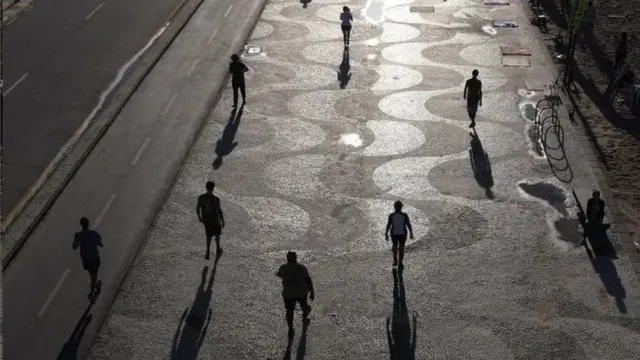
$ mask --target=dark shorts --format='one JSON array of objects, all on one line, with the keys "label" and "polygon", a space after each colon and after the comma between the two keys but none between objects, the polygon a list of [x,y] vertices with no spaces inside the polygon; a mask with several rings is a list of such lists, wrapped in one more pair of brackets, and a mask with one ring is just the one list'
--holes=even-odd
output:
[{"label": "dark shorts", "polygon": [[406,234],[404,235],[392,235],[391,238],[394,245],[398,245],[403,246],[405,245],[407,239],[407,235]]},{"label": "dark shorts", "polygon": [[83,260],[83,268],[90,273],[95,274],[97,273],[100,266],[100,258],[95,258],[93,259],[87,259]]},{"label": "dark shorts", "polygon": [[215,222],[207,223],[205,221],[204,225],[207,238],[208,237],[212,237],[217,235],[221,235],[221,233],[222,229],[220,224]]},{"label": "dark shorts", "polygon": [[295,310],[296,304],[297,303],[299,303],[302,309],[304,310],[309,307],[308,302],[307,304],[307,299],[306,297],[304,298],[283,298],[286,310]]},{"label": "dark shorts", "polygon": [[343,32],[346,31],[350,31],[352,27],[351,25],[342,25],[341,27]]},{"label": "dark shorts", "polygon": [[479,102],[468,102],[467,107],[467,109],[468,113],[473,114],[477,113]]}]

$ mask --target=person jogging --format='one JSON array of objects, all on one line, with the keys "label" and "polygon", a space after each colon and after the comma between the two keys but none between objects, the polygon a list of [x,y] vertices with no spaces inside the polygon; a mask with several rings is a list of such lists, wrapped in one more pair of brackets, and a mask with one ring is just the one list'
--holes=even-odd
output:
[{"label": "person jogging", "polygon": [[102,238],[98,232],[89,229],[89,220],[85,217],[81,217],[80,222],[82,230],[75,233],[72,248],[74,249],[80,248],[80,255],[84,269],[89,273],[90,279],[90,291],[88,297],[90,299],[100,291],[102,283],[98,278],[98,272],[101,262],[100,258],[99,247],[103,247]]},{"label": "person jogging", "polygon": [[466,81],[464,90],[463,95],[463,99],[467,99],[467,109],[469,117],[471,120],[470,128],[475,128],[475,120],[477,111],[479,106],[482,106],[482,82],[477,78],[479,73],[477,69],[472,70],[472,77]]},{"label": "person jogging", "polygon": [[232,77],[232,83],[234,104],[234,108],[237,107],[238,99],[238,91],[239,89],[243,100],[243,104],[246,103],[246,93],[244,73],[249,71],[245,64],[240,61],[240,57],[236,54],[232,54],[231,59],[232,61],[229,66],[229,71]]},{"label": "person jogging", "polygon": [[297,253],[290,251],[286,254],[287,263],[281,265],[276,274],[282,281],[283,286],[282,295],[286,311],[286,320],[288,327],[288,336],[292,338],[294,334],[293,321],[296,303],[299,303],[303,312],[303,318],[306,320],[312,309],[307,302],[307,297],[313,302],[315,295],[313,284],[307,268],[297,262]]},{"label": "person jogging", "polygon": [[221,255],[223,251],[220,245],[220,237],[222,229],[225,225],[223,213],[220,204],[220,199],[212,193],[213,192],[215,185],[213,181],[207,181],[206,186],[206,192],[198,197],[198,199],[196,211],[200,222],[204,225],[206,236],[206,248],[205,259],[210,259],[210,247],[212,238],[215,237],[217,256]]},{"label": "person jogging", "polygon": [[403,204],[401,201],[396,201],[394,204],[395,211],[389,215],[385,235],[386,241],[389,241],[389,234],[391,234],[393,258],[393,266],[403,267],[404,249],[407,238],[407,229],[411,239],[414,239],[413,232],[409,217],[406,213],[402,212]]},{"label": "person jogging", "polygon": [[345,47],[349,47],[350,35],[352,25],[353,17],[348,6],[343,6],[343,11],[340,15],[342,34],[343,32],[343,39]]}]

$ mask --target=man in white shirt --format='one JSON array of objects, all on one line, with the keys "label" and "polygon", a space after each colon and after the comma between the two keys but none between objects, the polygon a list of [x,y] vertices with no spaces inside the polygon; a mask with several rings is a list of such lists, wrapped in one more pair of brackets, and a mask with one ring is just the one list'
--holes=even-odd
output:
[{"label": "man in white shirt", "polygon": [[[393,266],[398,266],[403,269],[404,249],[407,237],[407,230],[409,233],[411,239],[414,239],[412,228],[409,217],[406,213],[402,212],[403,204],[401,201],[396,201],[394,204],[395,211],[389,215],[385,235],[386,240],[389,241],[389,233],[391,233],[393,258]],[[398,255],[399,257],[399,263],[398,260]]]}]

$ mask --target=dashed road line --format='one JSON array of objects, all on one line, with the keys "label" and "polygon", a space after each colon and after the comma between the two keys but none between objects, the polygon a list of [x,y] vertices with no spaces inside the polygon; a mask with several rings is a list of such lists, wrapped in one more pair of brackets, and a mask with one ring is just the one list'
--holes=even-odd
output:
[{"label": "dashed road line", "polygon": [[224,15],[225,19],[228,16],[233,7],[233,4],[230,4],[227,10]]},{"label": "dashed road line", "polygon": [[103,208],[96,219],[93,226],[95,229],[100,224],[116,197],[116,196],[117,195],[113,194]]},{"label": "dashed road line", "polygon": [[131,163],[132,166],[134,166],[139,160],[143,152],[148,145],[150,141],[150,138],[147,138],[142,145],[138,151],[135,157]]},{"label": "dashed road line", "polygon": [[177,93],[175,94],[174,94],[167,106],[165,108],[162,114],[162,116],[166,115],[166,114],[169,110],[173,104],[177,97]]},{"label": "dashed road line", "polygon": [[105,5],[105,2],[104,2],[100,4],[94,9],[94,10],[85,17],[86,20],[88,20],[96,13]]},{"label": "dashed road line", "polygon": [[38,314],[38,318],[43,316],[53,300],[55,296],[60,289],[64,281],[68,275],[70,273],[71,269],[66,269],[62,274],[51,292],[40,310]]},{"label": "dashed road line", "polygon": [[216,36],[218,32],[218,29],[215,29],[209,38],[207,43],[209,44],[213,41]]},{"label": "dashed road line", "polygon": [[192,65],[187,75],[188,77],[191,76],[192,73],[195,69],[200,60],[201,59],[196,59]]},{"label": "dashed road line", "polygon": [[30,73],[25,73],[11,86],[3,93],[3,97],[5,97],[13,90],[22,82],[24,81],[29,74]]}]

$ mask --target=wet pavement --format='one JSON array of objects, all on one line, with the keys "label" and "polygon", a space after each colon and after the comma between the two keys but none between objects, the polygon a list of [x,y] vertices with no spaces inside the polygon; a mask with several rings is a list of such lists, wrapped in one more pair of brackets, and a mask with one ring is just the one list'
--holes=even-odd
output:
[{"label": "wet pavement", "polygon": [[[574,140],[569,120],[560,121],[567,134],[542,138],[548,151],[541,151],[533,131],[536,103],[544,93],[533,82],[548,84],[553,80],[542,48],[518,5],[498,7],[470,1],[413,2],[409,0],[360,2],[314,0],[308,3],[273,1],[268,4],[250,42],[262,51],[243,57],[248,67],[248,104],[231,113],[231,93],[228,87],[211,115],[116,302],[110,318],[93,347],[91,359],[532,359],[630,359],[640,356],[640,286],[612,231],[612,249],[604,256],[590,258],[580,243],[572,189],[584,198],[596,185]],[[295,338],[288,343],[277,270],[288,250],[295,250],[312,275],[317,290],[310,323],[303,325],[298,311]],[[222,239],[225,251],[219,261],[204,259],[204,232],[195,215],[195,203],[207,180],[215,180],[227,223]],[[392,272],[390,247],[383,235],[386,217],[396,199],[404,201],[417,237],[409,241],[404,272]],[[479,70],[485,93],[475,134],[470,131],[461,89],[474,68]],[[501,44],[529,48],[533,51],[528,67],[505,67],[499,51]],[[346,3],[356,19],[348,53],[344,51],[337,17]],[[491,20],[518,20],[521,28],[490,29]],[[412,6],[434,6],[433,12]]]}]

